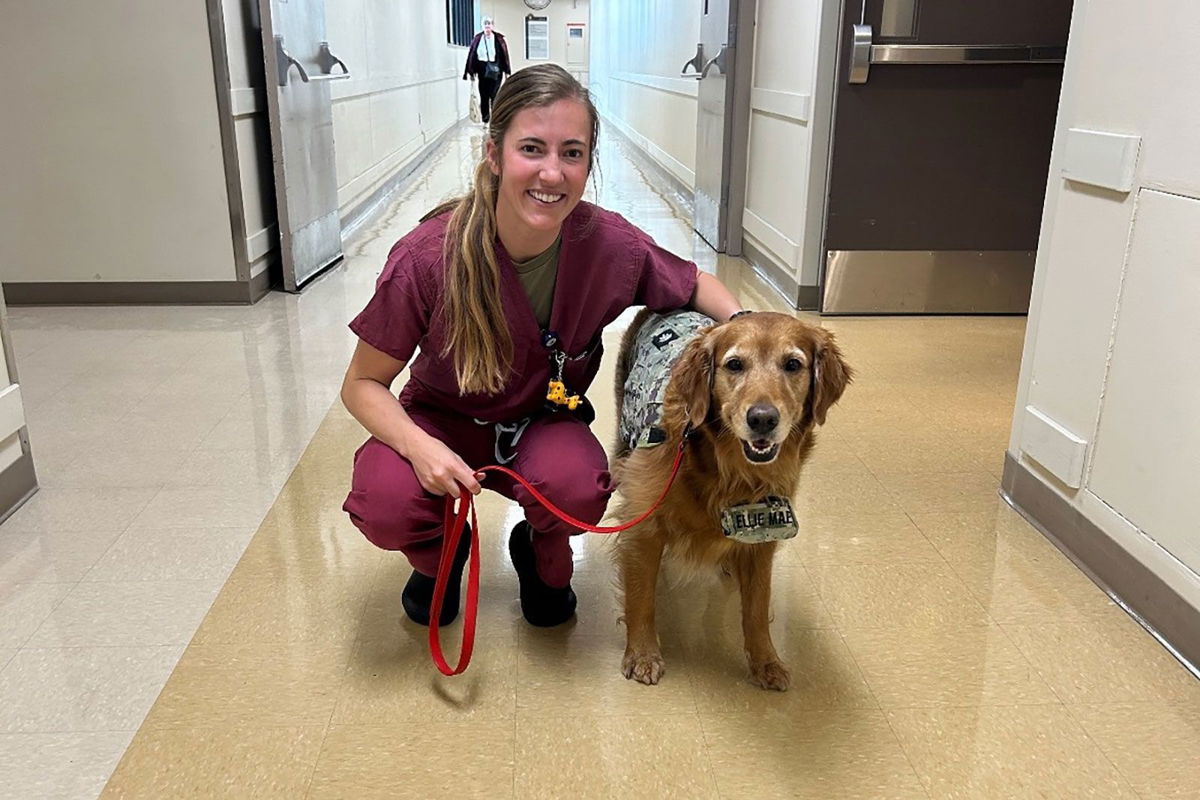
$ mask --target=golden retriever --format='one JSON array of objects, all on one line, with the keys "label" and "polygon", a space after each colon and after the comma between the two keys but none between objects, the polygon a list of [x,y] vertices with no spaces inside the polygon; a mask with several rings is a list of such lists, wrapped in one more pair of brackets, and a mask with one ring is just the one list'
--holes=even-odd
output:
[{"label": "golden retriever", "polygon": [[[757,311],[705,329],[687,345],[672,368],[663,401],[661,426],[666,430],[666,442],[656,447],[630,449],[626,442],[617,442],[612,465],[622,494],[615,516],[628,521],[648,509],[665,487],[686,423],[693,425],[678,478],[661,507],[644,522],[618,535],[615,553],[623,595],[627,640],[622,669],[625,677],[655,685],[665,671],[655,626],[655,589],[663,554],[688,566],[716,569],[735,578],[740,590],[744,640],[752,682],[766,689],[787,690],[791,676],[775,650],[769,631],[770,584],[776,541],[748,544],[726,538],[721,527],[721,510],[771,495],[790,499],[795,493],[801,468],[814,444],[814,427],[824,423],[828,409],[837,402],[853,376],[830,332],[784,314]],[[623,410],[623,388],[630,370],[634,339],[650,313],[639,313],[624,336],[616,371],[618,418]]]}]

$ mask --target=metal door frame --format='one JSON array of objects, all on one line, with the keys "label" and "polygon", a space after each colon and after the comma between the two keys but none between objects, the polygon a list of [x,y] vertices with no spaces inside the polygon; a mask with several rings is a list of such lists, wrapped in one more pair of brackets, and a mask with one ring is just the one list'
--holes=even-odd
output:
[{"label": "metal door frame", "polygon": [[232,238],[236,280],[242,282],[250,281],[250,264],[247,249],[247,232],[245,226],[244,199],[242,192],[241,174],[232,104],[231,78],[228,60],[228,49],[222,0],[206,0],[217,106]]},{"label": "metal door frame", "polygon": [[[733,52],[731,75],[722,73],[727,82],[724,106],[721,189],[717,199],[719,220],[720,210],[724,206],[726,217],[723,228],[718,224],[718,245],[709,244],[716,251],[739,257],[742,253],[743,228],[742,219],[745,208],[753,67],[757,0],[728,0],[732,8],[726,34],[727,48]],[[699,135],[700,85],[704,79],[703,75],[697,79],[697,135]],[[702,70],[717,68],[714,55]]]},{"label": "metal door frame", "polygon": [[[285,198],[287,193],[286,166],[282,142],[283,120],[279,91],[291,85],[301,85],[349,77],[349,68],[329,52],[327,42],[321,42],[321,53],[317,60],[320,71],[309,75],[302,65],[292,58],[277,40],[276,22],[271,7],[273,0],[250,0],[257,7],[263,52],[273,170],[275,181],[276,212],[279,233],[280,261],[283,289],[295,293],[343,261],[345,254],[340,241],[337,255],[311,273],[301,277],[296,274],[294,262],[289,269],[288,261],[292,250],[292,238],[291,210],[288,203],[279,201],[281,187]],[[332,214],[336,215],[340,237],[341,221],[335,193]],[[334,64],[322,59],[331,59],[345,71],[341,74],[333,74]],[[299,73],[300,81],[295,83],[288,77],[292,72]],[[277,152],[275,141],[278,132],[281,139]],[[280,63],[285,57],[289,63]],[[332,116],[332,97],[330,103]]]},{"label": "metal door frame", "polygon": [[[939,50],[937,46],[873,45],[869,38],[865,41],[865,58],[854,58],[864,43],[843,28],[848,4],[860,3],[860,23],[865,20],[868,0],[840,0],[823,4],[820,34],[822,54],[831,45],[833,80],[827,84],[822,83],[822,64],[828,56],[823,54],[818,63],[818,87],[829,91],[829,118],[821,120],[820,140],[826,148],[821,181],[809,177],[810,222],[819,226],[819,236],[812,237],[815,253],[808,250],[809,238],[807,232],[802,264],[812,258],[818,275],[817,310],[823,314],[873,315],[884,314],[1027,314],[1029,292],[1008,292],[995,307],[982,311],[968,307],[974,292],[954,286],[931,294],[936,304],[946,303],[946,310],[909,307],[903,297],[896,307],[873,310],[829,309],[830,275],[836,264],[843,268],[853,260],[856,271],[873,273],[879,281],[889,280],[899,289],[915,280],[929,282],[951,278],[964,268],[977,268],[982,256],[999,264],[985,266],[993,282],[1022,286],[1026,276],[1031,284],[1036,251],[843,251],[836,254],[828,249],[826,233],[834,151],[833,142],[839,90],[843,81],[862,84],[871,63],[905,62],[910,63],[988,63],[990,54],[985,47],[972,58],[970,53],[954,53],[954,60],[939,57],[929,61],[930,53]],[[1029,47],[1014,56],[995,46],[1010,56],[991,63],[1063,62],[1065,47],[1048,53],[1045,48]],[[899,263],[899,275],[889,275],[886,268]],[[814,195],[819,186],[821,193],[818,203]],[[964,50],[943,46],[940,50]],[[836,5],[835,13],[824,15]]]}]

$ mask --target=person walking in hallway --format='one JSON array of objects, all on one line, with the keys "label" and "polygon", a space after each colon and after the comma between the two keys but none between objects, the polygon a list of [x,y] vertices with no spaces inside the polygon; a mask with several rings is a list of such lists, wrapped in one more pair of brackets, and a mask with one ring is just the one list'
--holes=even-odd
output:
[{"label": "person walking in hallway", "polygon": [[[400,598],[407,616],[428,625],[434,581],[442,546],[444,496],[488,488],[520,503],[525,517],[509,534],[509,552],[519,580],[521,612],[530,624],[548,627],[568,621],[576,609],[570,536],[580,532],[541,506],[529,491],[506,476],[476,471],[490,463],[505,463],[571,516],[593,525],[601,519],[613,489],[605,451],[589,427],[594,414],[583,396],[600,367],[602,330],[628,308],[642,304],[660,312],[687,306],[725,322],[741,307],[717,278],[658,246],[650,236],[620,216],[581,200],[594,160],[600,118],[585,89],[559,65],[545,64],[521,69],[501,88],[470,193],[431,210],[417,227],[393,246],[369,304],[349,325],[359,338],[341,390],[346,409],[373,435],[355,454],[351,489],[343,507],[359,530],[379,548],[402,551],[414,568]],[[439,624],[448,624],[458,615],[460,582],[471,531],[455,556]],[[390,392],[391,383],[412,358],[411,376],[398,398]],[[572,403],[553,403],[556,387],[572,397]]]},{"label": "person walking in hallway", "polygon": [[491,115],[491,107],[504,77],[511,74],[511,64],[505,37],[493,29],[493,20],[485,15],[482,19],[483,30],[474,37],[469,47],[463,76],[463,80],[477,81],[482,122],[488,125]]}]

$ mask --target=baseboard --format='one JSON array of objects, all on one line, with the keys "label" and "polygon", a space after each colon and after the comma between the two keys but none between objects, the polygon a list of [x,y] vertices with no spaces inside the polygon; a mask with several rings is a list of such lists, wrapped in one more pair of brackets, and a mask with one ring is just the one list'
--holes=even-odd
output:
[{"label": "baseboard", "polygon": [[9,305],[249,305],[261,298],[269,289],[268,271],[263,271],[260,275],[245,281],[202,281],[76,282],[3,282],[4,297]]},{"label": "baseboard", "polygon": [[271,288],[270,269],[263,269],[257,274],[252,276],[249,282],[249,290],[250,288],[249,301],[251,304],[256,303],[269,293]]},{"label": "baseboard", "polygon": [[26,451],[20,458],[0,473],[0,523],[6,520],[30,498],[37,490],[38,486],[32,458]]},{"label": "baseboard", "polygon": [[1014,507],[1143,626],[1160,641],[1194,673],[1200,675],[1200,609],[1192,605],[1158,575],[1136,558],[1062,496],[1048,486],[1010,453],[1006,455],[1002,484],[1003,494]]},{"label": "baseboard", "polygon": [[[363,225],[373,219],[382,209],[392,194],[404,188],[417,171],[426,164],[429,158],[451,138],[457,133],[462,125],[471,123],[461,121],[445,129],[439,136],[419,150],[390,177],[364,199],[350,208],[342,218],[342,236],[344,241],[350,238]],[[464,193],[468,187],[463,187]]]},{"label": "baseboard", "polygon": [[781,269],[774,260],[751,242],[748,238],[744,237],[742,244],[742,258],[751,264],[756,273],[769,285],[775,289],[788,303],[798,310],[815,311],[819,308],[820,289],[816,286],[805,286],[798,283],[793,276]]},{"label": "baseboard", "polygon": [[[693,190],[656,160],[633,139],[611,118],[602,114],[601,118],[606,126],[606,130],[613,133],[621,143],[630,159],[640,171],[647,173],[656,189],[660,191],[662,196],[678,215],[690,219],[694,217],[694,194]],[[601,174],[603,170],[603,154],[600,154]]]}]

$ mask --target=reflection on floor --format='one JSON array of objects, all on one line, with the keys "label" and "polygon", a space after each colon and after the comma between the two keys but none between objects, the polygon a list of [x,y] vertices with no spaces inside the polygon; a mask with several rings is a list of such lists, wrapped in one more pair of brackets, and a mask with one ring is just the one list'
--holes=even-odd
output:
[{"label": "reflection on floor", "polygon": [[[736,595],[713,583],[663,587],[659,618],[668,672],[657,688],[627,682],[618,672],[623,642],[604,537],[576,540],[578,619],[557,630],[533,630],[521,620],[503,539],[516,517],[514,506],[492,495],[480,503],[484,569],[480,635],[471,669],[460,678],[442,679],[430,664],[424,630],[403,620],[398,603],[408,564],[367,544],[338,509],[349,482],[349,458],[365,435],[334,398],[353,340],[344,324],[366,302],[389,245],[429,207],[464,184],[479,131],[464,131],[372,227],[349,241],[347,263],[299,297],[275,295],[250,309],[13,309],[11,313],[42,491],[0,530],[0,797],[217,797],[818,797],[1185,797],[1200,783],[1200,685],[997,496],[1025,323],[1018,318],[827,319],[859,377],[829,419],[796,501],[802,533],[780,549],[772,630],[794,679],[787,694],[763,692],[745,681]],[[677,253],[705,256],[689,229],[611,140],[604,143],[600,201],[632,219]],[[754,308],[783,307],[739,260],[701,258]],[[612,439],[609,360],[594,389],[600,441]],[[628,315],[605,332],[610,354]]]}]

